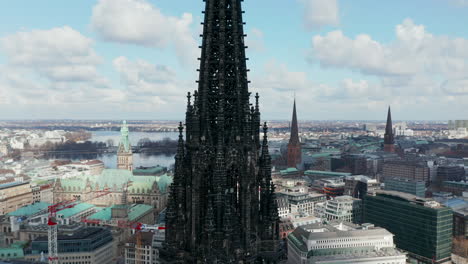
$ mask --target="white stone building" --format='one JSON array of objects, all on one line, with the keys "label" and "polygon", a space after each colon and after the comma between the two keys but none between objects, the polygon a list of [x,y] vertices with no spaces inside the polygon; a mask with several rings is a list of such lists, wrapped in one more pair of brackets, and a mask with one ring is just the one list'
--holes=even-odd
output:
[{"label": "white stone building", "polygon": [[358,223],[361,221],[362,205],[362,200],[348,196],[339,196],[321,203],[317,203],[314,212],[315,216],[331,221],[335,220],[345,222],[354,222]]},{"label": "white stone building", "polygon": [[348,223],[343,223],[333,222],[329,224],[314,224],[301,227],[298,228],[288,236],[288,264],[345,264],[349,263],[370,264],[406,264],[406,255],[396,249],[393,240],[393,234],[382,228],[376,228],[372,225],[368,224],[359,226]]}]

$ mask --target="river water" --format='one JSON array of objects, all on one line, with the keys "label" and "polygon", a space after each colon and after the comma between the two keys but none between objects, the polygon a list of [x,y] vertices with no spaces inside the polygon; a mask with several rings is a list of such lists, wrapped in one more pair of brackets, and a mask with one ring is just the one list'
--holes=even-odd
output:
[{"label": "river water", "polygon": [[[170,155],[168,156],[163,154],[155,155],[154,154],[150,155],[142,153],[133,153],[133,159],[134,167],[136,168],[141,166],[148,167],[159,165],[169,167],[174,164],[174,155]],[[130,141],[133,146],[137,145],[138,141],[144,138],[148,138],[153,141],[163,140],[165,138],[169,138],[174,140],[178,138],[178,132],[156,132],[152,133],[144,132],[130,132],[129,137]],[[116,131],[93,131],[90,141],[98,142],[102,142],[106,143],[110,138],[114,143],[114,145],[118,145],[120,138],[120,132]],[[116,168],[117,159],[116,154],[101,154],[96,158],[104,162],[106,168]]]}]

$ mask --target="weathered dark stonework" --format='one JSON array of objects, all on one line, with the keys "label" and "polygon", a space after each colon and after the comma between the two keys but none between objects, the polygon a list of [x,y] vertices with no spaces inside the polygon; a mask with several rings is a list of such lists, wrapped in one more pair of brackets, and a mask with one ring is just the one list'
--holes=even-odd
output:
[{"label": "weathered dark stonework", "polygon": [[198,90],[188,96],[185,141],[183,137],[183,127],[181,123],[178,151],[175,158],[175,174],[166,215],[166,242],[162,254],[165,262],[174,263],[255,263],[262,260],[266,263],[274,263],[278,257],[278,224],[279,220],[273,185],[271,178],[271,161],[268,151],[267,128],[264,124],[264,139],[260,140],[260,114],[257,94],[255,105],[251,105],[248,87],[241,0],[206,0],[202,50],[200,62],[200,73]]}]

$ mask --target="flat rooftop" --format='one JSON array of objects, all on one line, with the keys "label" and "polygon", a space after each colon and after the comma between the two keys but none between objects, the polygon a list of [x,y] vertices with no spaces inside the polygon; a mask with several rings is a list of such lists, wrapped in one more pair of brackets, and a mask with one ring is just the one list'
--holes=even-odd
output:
[{"label": "flat rooftop", "polygon": [[9,188],[18,186],[22,185],[26,185],[30,183],[28,182],[10,182],[12,183],[8,183],[2,184],[0,186],[0,190]]},{"label": "flat rooftop", "polygon": [[420,197],[407,193],[397,191],[381,190],[376,190],[375,193],[377,195],[384,195],[396,197],[404,200],[422,205],[426,207],[435,208],[441,208],[444,207],[434,200],[430,198],[424,198]]}]

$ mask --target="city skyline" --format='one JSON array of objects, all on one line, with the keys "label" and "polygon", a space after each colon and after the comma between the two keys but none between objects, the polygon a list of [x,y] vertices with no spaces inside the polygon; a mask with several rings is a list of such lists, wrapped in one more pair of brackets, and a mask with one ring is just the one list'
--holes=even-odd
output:
[{"label": "city skyline", "polygon": [[[394,120],[435,120],[464,119],[463,101],[468,97],[467,65],[468,53],[468,33],[463,26],[468,19],[464,14],[468,9],[468,3],[462,0],[396,1],[389,3],[377,3],[367,0],[354,7],[349,1],[321,0],[300,0],[291,2],[258,0],[244,2],[247,38],[250,87],[252,92],[259,92],[263,120],[289,120],[295,91],[300,120],[384,120],[387,106],[391,104]],[[5,113],[1,119],[85,119],[182,120],[185,113],[184,93],[196,89],[199,37],[201,27],[203,4],[195,1],[181,5],[168,0],[108,0],[67,2],[52,0],[40,3],[32,3],[22,0],[7,4],[0,12],[5,21],[0,27],[0,110]],[[283,16],[284,23],[278,21],[277,16]]]}]

